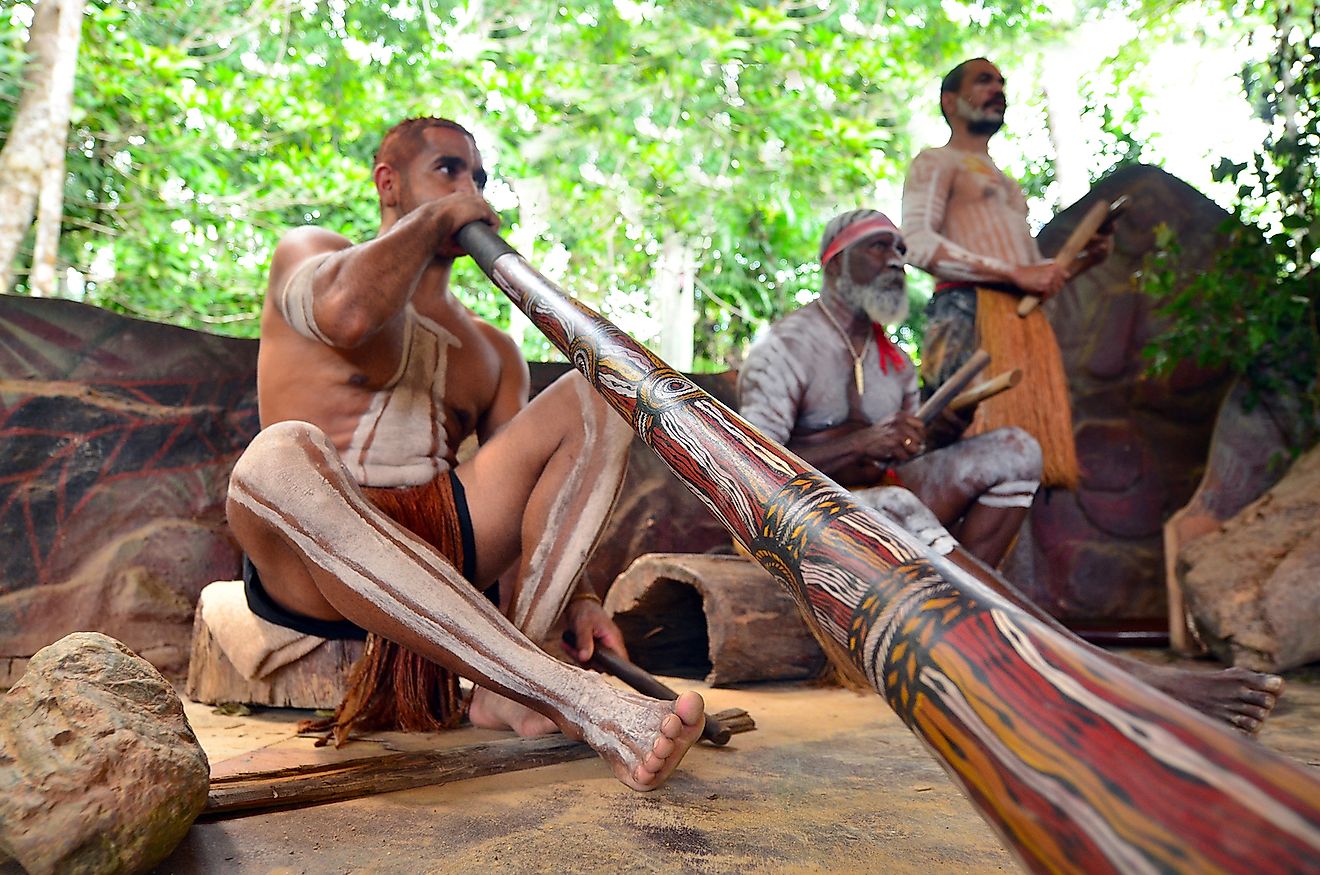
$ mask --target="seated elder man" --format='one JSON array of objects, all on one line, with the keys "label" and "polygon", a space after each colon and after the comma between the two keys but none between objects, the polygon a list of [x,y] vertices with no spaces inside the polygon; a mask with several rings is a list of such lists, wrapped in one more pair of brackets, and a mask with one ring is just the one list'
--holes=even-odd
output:
[{"label": "seated elder man", "polygon": [[[1001,560],[1029,509],[1040,473],[1040,452],[1034,439],[1019,429],[996,430],[925,453],[926,435],[916,416],[917,381],[911,361],[885,335],[885,326],[901,321],[907,312],[902,237],[881,213],[863,209],[836,217],[827,227],[822,242],[823,287],[819,299],[782,319],[751,350],[738,378],[742,416],[844,486],[853,487],[854,495],[972,574],[985,585],[1064,634],[1072,634],[991,568]],[[1257,730],[1273,708],[1283,684],[1278,677],[1235,667],[1215,674],[1149,664],[1095,648],[1096,654],[1184,703],[1249,733]],[[947,418],[945,432],[957,433],[956,419]]]},{"label": "seated elder man", "polygon": [[927,451],[928,435],[916,414],[919,382],[912,360],[888,338],[886,326],[901,322],[907,312],[903,240],[897,228],[881,212],[860,210],[839,215],[828,224],[821,243],[822,289],[819,298],[775,324],[751,349],[738,377],[741,413],[750,422],[873,506],[887,496],[882,487],[901,484],[918,497],[970,552],[992,567],[1002,559],[1030,508],[1040,476],[1040,452],[1034,438],[1019,429],[1001,429],[959,442],[955,418],[943,418],[948,446]]},{"label": "seated elder man", "polygon": [[[452,121],[424,117],[402,122],[385,135],[373,168],[382,219],[377,237],[357,244],[324,228],[304,227],[288,232],[275,251],[261,323],[258,386],[262,431],[237,463],[229,488],[229,521],[251,563],[246,574],[249,603],[256,614],[284,626],[329,637],[371,635],[334,724],[340,742],[354,725],[423,729],[452,724],[460,718],[454,674],[477,682],[469,712],[472,723],[530,734],[559,730],[586,741],[606,759],[619,779],[636,790],[653,789],[665,780],[701,731],[703,702],[694,692],[667,703],[617,689],[598,675],[556,660],[537,646],[561,614],[576,632],[583,661],[597,644],[622,652],[622,637],[578,574],[609,513],[622,479],[631,432],[575,372],[557,382],[528,404],[528,367],[511,339],[474,316],[449,289],[458,229],[474,221],[499,224],[480,192],[487,178],[472,135]],[[455,448],[471,433],[481,442],[474,456],[456,465]]]}]

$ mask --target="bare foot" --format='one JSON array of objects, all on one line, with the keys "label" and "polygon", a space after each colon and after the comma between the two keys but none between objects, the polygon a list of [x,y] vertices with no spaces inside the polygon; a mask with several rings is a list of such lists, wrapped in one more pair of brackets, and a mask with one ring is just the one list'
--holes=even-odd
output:
[{"label": "bare foot", "polygon": [[1225,722],[1247,734],[1255,734],[1272,711],[1284,685],[1283,679],[1276,675],[1235,667],[1217,671],[1200,671],[1171,666],[1152,665],[1138,660],[1124,659],[1123,667],[1141,680],[1210,717]]},{"label": "bare foot", "polygon": [[589,723],[583,727],[583,736],[611,766],[616,778],[634,790],[649,791],[660,787],[669,777],[688,750],[699,738],[703,729],[704,701],[697,692],[688,691],[674,701],[661,701],[619,691],[624,712],[613,719]]},{"label": "bare foot", "polygon": [[475,687],[468,714],[470,722],[476,727],[501,730],[511,730],[521,737],[541,736],[558,732],[560,728],[551,719],[521,704],[480,687]]}]

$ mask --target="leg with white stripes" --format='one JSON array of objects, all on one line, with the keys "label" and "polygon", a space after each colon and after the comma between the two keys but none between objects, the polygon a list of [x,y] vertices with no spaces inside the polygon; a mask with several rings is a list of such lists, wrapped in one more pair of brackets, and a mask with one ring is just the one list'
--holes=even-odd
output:
[{"label": "leg with white stripes", "polygon": [[1039,444],[1026,432],[1015,427],[991,431],[918,457],[898,467],[899,477],[934,513],[939,520],[970,553],[991,566],[997,566],[1011,545],[1030,509],[1040,479],[1041,455]]},{"label": "leg with white stripes", "polygon": [[327,437],[312,424],[283,421],[260,432],[237,463],[230,480],[228,511],[231,527],[260,569],[278,569],[284,595],[299,594],[289,609],[318,604],[321,610],[388,638],[437,663],[551,719],[564,733],[587,742],[610,764],[617,778],[634,789],[649,790],[662,784],[701,732],[703,704],[697,693],[687,693],[674,702],[664,702],[615,688],[600,676],[553,659],[523,635],[478,592],[439,552],[383,515],[363,497]]}]

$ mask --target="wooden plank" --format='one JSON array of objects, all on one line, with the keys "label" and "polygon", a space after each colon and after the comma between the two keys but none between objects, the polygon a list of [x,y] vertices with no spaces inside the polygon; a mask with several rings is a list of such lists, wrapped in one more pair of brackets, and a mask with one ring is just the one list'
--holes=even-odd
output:
[{"label": "wooden plank", "polygon": [[[275,809],[314,805],[406,789],[445,784],[461,780],[586,759],[597,755],[588,745],[557,735],[534,738],[518,738],[431,751],[396,753],[331,763],[312,764],[263,772],[241,773],[212,780],[203,818],[218,819]],[[712,715],[735,734],[755,730],[755,723],[743,709],[731,709]]]}]

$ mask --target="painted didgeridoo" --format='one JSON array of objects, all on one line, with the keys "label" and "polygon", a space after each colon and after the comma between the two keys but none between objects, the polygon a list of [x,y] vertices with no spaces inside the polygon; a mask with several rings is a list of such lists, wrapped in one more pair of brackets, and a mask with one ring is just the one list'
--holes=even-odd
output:
[{"label": "painted didgeridoo", "polygon": [[833,657],[847,659],[930,750],[1020,861],[1032,871],[1298,873],[1320,870],[1320,778],[1150,688],[1009,604],[885,519],[853,502],[847,492],[759,432],[624,333],[541,276],[484,224],[462,228],[457,239],[491,278],[631,425],[639,435],[790,594]]}]

